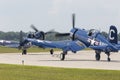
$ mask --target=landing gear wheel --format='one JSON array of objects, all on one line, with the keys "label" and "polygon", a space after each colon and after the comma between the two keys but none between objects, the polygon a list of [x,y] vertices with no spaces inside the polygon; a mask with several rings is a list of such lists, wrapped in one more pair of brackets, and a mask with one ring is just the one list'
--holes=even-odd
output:
[{"label": "landing gear wheel", "polygon": [[108,61],[111,61],[110,57],[109,59],[108,57]]},{"label": "landing gear wheel", "polygon": [[52,48],[50,51],[51,56],[52,54],[53,56],[53,52],[54,52]]},{"label": "landing gear wheel", "polygon": [[22,55],[26,55],[27,54],[27,50],[23,50]]},{"label": "landing gear wheel", "polygon": [[60,60],[64,61],[63,60],[65,59],[65,55],[66,54],[62,53],[60,55]]},{"label": "landing gear wheel", "polygon": [[111,61],[110,56],[110,52],[106,52],[107,56],[108,56],[107,60],[110,62]]},{"label": "landing gear wheel", "polygon": [[98,62],[100,59],[100,55],[101,51],[97,51],[96,49],[95,53],[96,53],[95,57]]},{"label": "landing gear wheel", "polygon": [[101,60],[100,59],[100,54],[99,55],[97,52],[95,56],[97,61]]}]

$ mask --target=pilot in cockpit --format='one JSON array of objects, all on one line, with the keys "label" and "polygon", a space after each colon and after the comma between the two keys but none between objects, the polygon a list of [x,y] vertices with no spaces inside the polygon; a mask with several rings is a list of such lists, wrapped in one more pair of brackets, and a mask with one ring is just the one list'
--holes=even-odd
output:
[{"label": "pilot in cockpit", "polygon": [[99,31],[94,29],[90,29],[88,32],[88,36],[92,36],[97,34],[98,32],[99,34]]},{"label": "pilot in cockpit", "polygon": [[94,29],[92,29],[88,31],[88,36],[92,36],[94,32]]}]

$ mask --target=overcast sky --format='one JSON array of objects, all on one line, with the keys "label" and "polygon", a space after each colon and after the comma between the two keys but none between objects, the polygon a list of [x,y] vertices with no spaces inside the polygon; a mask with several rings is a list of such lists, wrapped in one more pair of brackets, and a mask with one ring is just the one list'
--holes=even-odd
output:
[{"label": "overcast sky", "polygon": [[22,30],[27,32],[29,31],[33,31],[30,27],[31,24],[34,24],[39,30],[48,31],[52,29],[55,29],[56,31],[63,32],[69,32],[72,27],[72,16],[71,18],[72,13],[75,13],[76,15],[76,27],[81,28],[89,29],[92,28],[98,29],[102,31],[108,31],[110,25],[116,25],[120,33],[120,0],[0,0],[0,31],[18,31]]}]

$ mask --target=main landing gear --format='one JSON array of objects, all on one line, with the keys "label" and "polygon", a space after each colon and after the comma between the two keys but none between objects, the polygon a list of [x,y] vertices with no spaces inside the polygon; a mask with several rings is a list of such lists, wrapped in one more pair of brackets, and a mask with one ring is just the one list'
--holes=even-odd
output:
[{"label": "main landing gear", "polygon": [[22,55],[26,55],[27,54],[27,50],[26,49],[22,49]]},{"label": "main landing gear", "polygon": [[[60,53],[60,57],[59,55],[61,61],[63,61],[64,60],[66,55],[67,55],[67,52],[62,51],[64,52]],[[52,48],[50,51],[51,56],[52,55],[55,56],[53,55],[54,51]]]},{"label": "main landing gear", "polygon": [[53,56],[54,51],[52,48],[50,51],[51,56],[52,54]]},{"label": "main landing gear", "polygon": [[[100,57],[101,51],[97,51],[96,49],[95,53],[96,53],[95,57],[97,61],[99,61],[101,57],[101,55]],[[107,61],[111,61],[110,56],[110,52],[105,52],[105,53],[108,57],[107,56]]]},{"label": "main landing gear", "polygon": [[110,56],[110,52],[109,52],[104,53],[108,56],[107,60],[110,61],[111,61]]},{"label": "main landing gear", "polygon": [[62,62],[65,58],[65,54],[66,56],[67,52],[64,52],[60,54],[60,59]]},{"label": "main landing gear", "polygon": [[96,53],[95,57],[97,61],[99,61],[101,56],[100,55],[101,51],[97,51],[96,49],[95,53]]}]

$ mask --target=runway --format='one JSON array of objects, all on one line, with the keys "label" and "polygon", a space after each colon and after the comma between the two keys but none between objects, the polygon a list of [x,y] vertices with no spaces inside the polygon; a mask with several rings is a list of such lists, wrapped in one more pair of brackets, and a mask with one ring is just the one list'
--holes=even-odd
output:
[{"label": "runway", "polygon": [[66,57],[64,61],[60,61],[60,60],[59,56],[60,57],[59,53],[61,52],[58,51],[53,53],[55,53],[52,57],[49,52],[33,53],[28,53],[27,55],[23,55],[20,53],[8,53],[0,54],[0,63],[14,64],[27,65],[43,66],[59,67],[70,68],[78,68],[97,69],[101,69],[116,70],[120,70],[120,53],[112,53],[110,57],[111,59],[111,60],[109,63],[107,60],[107,56],[103,53],[101,53],[101,59],[100,61],[96,61],[95,59],[95,55],[94,51],[90,50],[86,50],[88,51],[80,51],[74,54],[70,52],[69,51],[67,56],[66,54]]}]

